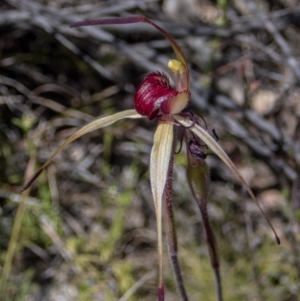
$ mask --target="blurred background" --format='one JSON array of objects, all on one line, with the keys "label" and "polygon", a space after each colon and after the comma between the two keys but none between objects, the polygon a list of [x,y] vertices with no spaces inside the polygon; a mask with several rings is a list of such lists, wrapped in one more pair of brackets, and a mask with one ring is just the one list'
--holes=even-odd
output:
[{"label": "blurred background", "polygon": [[[22,197],[19,191],[27,174],[31,174],[40,167],[58,146],[81,126],[97,117],[133,107],[134,89],[148,72],[167,71],[167,60],[174,57],[171,47],[161,34],[147,24],[70,29],[72,22],[109,16],[145,15],[172,35],[183,49],[191,68],[192,94],[189,109],[205,118],[209,132],[215,129],[220,143],[252,188],[281,239],[281,246],[277,245],[273,235],[264,218],[235,177],[223,163],[208,150],[207,161],[211,170],[210,200],[208,206],[210,218],[217,239],[225,300],[292,301],[300,300],[300,228],[300,138],[300,30],[300,5],[298,0],[164,0],[128,0],[124,1],[62,0],[1,0],[0,5],[0,280],[0,300],[58,301],[79,300],[156,300],[158,263],[155,214],[149,182],[149,158],[156,121],[138,120],[121,121],[105,129],[96,131],[78,140],[61,153],[33,185],[28,197]],[[175,158],[174,179],[174,204],[180,259],[187,291],[191,300],[216,300],[215,286],[202,224],[187,185],[185,174],[186,163],[184,150]],[[180,300],[165,246],[164,272],[166,300]]]}]

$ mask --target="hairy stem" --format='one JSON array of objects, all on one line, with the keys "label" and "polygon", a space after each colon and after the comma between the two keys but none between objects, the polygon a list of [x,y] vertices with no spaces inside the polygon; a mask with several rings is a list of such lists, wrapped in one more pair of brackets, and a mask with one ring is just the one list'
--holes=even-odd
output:
[{"label": "hairy stem", "polygon": [[206,234],[206,239],[208,246],[210,257],[212,267],[214,271],[215,278],[216,284],[216,288],[218,299],[218,301],[223,301],[222,290],[221,278],[219,266],[219,258],[217,250],[217,246],[214,234],[210,225],[210,224],[207,212],[207,204],[204,200],[204,202],[198,202],[198,204],[201,214]]},{"label": "hairy stem", "polygon": [[184,285],[180,267],[178,257],[177,238],[175,225],[175,221],[173,212],[172,191],[173,169],[174,154],[171,158],[168,172],[168,176],[165,188],[164,195],[164,200],[166,215],[165,214],[166,231],[167,243],[168,247],[168,251],[171,262],[175,276],[177,287],[183,301],[188,301],[188,299]]}]

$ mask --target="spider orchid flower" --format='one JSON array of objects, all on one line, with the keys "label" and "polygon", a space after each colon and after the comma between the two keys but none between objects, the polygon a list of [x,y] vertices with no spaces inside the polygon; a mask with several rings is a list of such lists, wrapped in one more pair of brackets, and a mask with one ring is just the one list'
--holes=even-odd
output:
[{"label": "spider orchid flower", "polygon": [[[165,218],[168,247],[178,287],[182,300],[188,300],[184,287],[178,263],[177,254],[176,236],[172,208],[172,181],[174,149],[175,143],[179,136],[177,132],[183,131],[181,142],[185,141],[187,149],[187,177],[193,195],[199,206],[205,226],[211,261],[216,276],[218,300],[222,300],[221,285],[217,252],[214,236],[208,222],[206,207],[209,182],[209,172],[205,160],[204,145],[212,150],[230,169],[237,177],[256,203],[264,216],[265,215],[252,191],[235,166],[220,146],[208,132],[200,126],[200,120],[192,114],[182,112],[188,104],[191,95],[190,86],[189,68],[183,52],[173,38],[159,26],[143,16],[133,16],[122,18],[113,18],[85,21],[74,23],[70,27],[77,27],[95,25],[117,25],[144,22],[149,24],[161,32],[170,43],[177,58],[169,60],[168,66],[173,85],[167,75],[157,72],[147,75],[137,88],[134,97],[134,103],[135,109],[127,110],[97,119],[83,127],[67,139],[25,185],[22,190],[27,189],[58,153],[73,141],[90,132],[110,125],[122,119],[136,119],[146,117],[150,120],[157,118],[158,124],[154,138],[150,161],[150,179],[157,221],[159,268],[158,300],[164,301],[163,269],[162,226],[162,214],[164,205],[166,214]],[[267,218],[266,219],[275,235],[278,245],[280,242],[278,236]]]}]

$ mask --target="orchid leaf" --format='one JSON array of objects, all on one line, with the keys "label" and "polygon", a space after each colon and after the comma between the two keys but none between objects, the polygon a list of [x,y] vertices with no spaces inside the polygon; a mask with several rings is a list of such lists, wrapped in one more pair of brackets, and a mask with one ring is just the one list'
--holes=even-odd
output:
[{"label": "orchid leaf", "polygon": [[116,113],[112,115],[99,118],[91,122],[84,126],[66,140],[53,154],[44,164],[34,175],[24,186],[22,189],[22,191],[26,190],[35,180],[40,174],[44,170],[57,154],[61,152],[65,147],[77,139],[86,134],[93,131],[110,125],[115,122],[125,118],[130,118],[134,119],[143,117],[134,110],[132,109]]},{"label": "orchid leaf", "polygon": [[162,246],[162,208],[163,196],[167,180],[170,161],[173,150],[174,125],[169,122],[160,122],[155,133],[153,147],[151,152],[150,165],[150,175],[151,187],[155,206],[157,223],[158,239],[159,267],[159,282],[161,288],[162,286],[162,259],[163,255]]},{"label": "orchid leaf", "polygon": [[240,181],[246,189],[251,197],[255,202],[271,228],[275,236],[277,243],[280,244],[280,240],[275,230],[264,212],[261,207],[258,201],[250,187],[244,179],[234,164],[222,148],[207,131],[189,119],[178,115],[173,115],[174,119],[184,126],[188,128],[190,127],[190,130],[206,144],[231,170]]}]

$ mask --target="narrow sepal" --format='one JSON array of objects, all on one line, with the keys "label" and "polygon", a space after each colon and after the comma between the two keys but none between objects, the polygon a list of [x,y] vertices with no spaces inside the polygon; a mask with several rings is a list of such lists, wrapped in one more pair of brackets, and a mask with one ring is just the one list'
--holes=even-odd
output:
[{"label": "narrow sepal", "polygon": [[162,243],[162,206],[163,196],[165,188],[168,175],[169,166],[173,148],[173,130],[174,125],[168,119],[164,121],[160,121],[154,136],[154,140],[153,147],[151,152],[150,165],[150,175],[151,187],[155,206],[157,223],[158,239],[159,270],[159,286],[163,286],[162,273],[162,262],[163,258]]},{"label": "narrow sepal", "polygon": [[101,117],[91,122],[84,126],[66,140],[53,154],[35,174],[27,183],[23,186],[22,191],[26,190],[35,180],[40,174],[44,170],[57,154],[61,152],[65,147],[77,139],[86,134],[93,131],[107,126],[112,124],[117,121],[126,118],[130,118],[132,119],[141,118],[143,117],[134,110],[127,110],[120,112],[116,113],[109,116]]},{"label": "narrow sepal", "polygon": [[262,209],[257,199],[252,191],[250,187],[244,179],[236,167],[221,147],[208,132],[188,118],[178,115],[173,115],[173,118],[178,122],[187,128],[188,128],[208,146],[231,170],[236,176],[242,184],[246,189],[251,197],[256,203],[259,209],[265,218],[267,222],[272,230],[275,236],[277,243],[280,244],[280,240],[275,230],[271,224],[269,220]]},{"label": "narrow sepal", "polygon": [[103,25],[111,25],[128,24],[144,22],[149,24],[156,28],[158,31],[162,33],[169,42],[172,47],[175,54],[179,62],[181,62],[184,66],[182,71],[177,73],[182,77],[181,81],[184,82],[184,90],[189,89],[190,83],[189,75],[189,71],[186,59],[181,49],[174,39],[166,31],[156,24],[150,20],[143,16],[129,16],[131,17],[115,18],[107,18],[95,20],[89,20],[73,23],[70,27],[80,27],[84,26]]},{"label": "narrow sepal", "polygon": [[170,43],[175,53],[178,60],[183,63],[186,67],[187,69],[187,63],[184,55],[181,49],[174,39],[164,30],[159,26],[150,20],[143,16],[129,16],[131,17],[110,18],[106,18],[94,20],[87,20],[74,23],[69,26],[74,28],[77,27],[87,26],[100,25],[112,25],[127,24],[138,23],[142,22],[147,23],[151,25],[161,32]]}]

